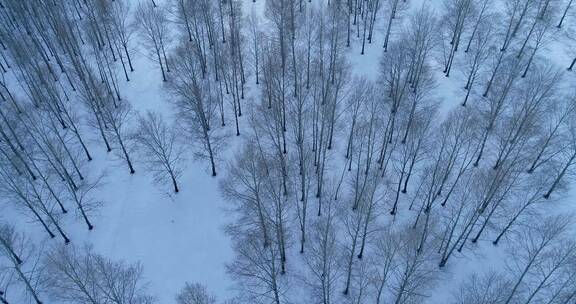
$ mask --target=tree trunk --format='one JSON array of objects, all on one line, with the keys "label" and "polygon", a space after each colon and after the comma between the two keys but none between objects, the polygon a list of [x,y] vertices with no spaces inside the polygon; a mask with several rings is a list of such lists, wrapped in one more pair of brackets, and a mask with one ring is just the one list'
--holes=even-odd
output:
[{"label": "tree trunk", "polygon": [[573,155],[570,158],[560,173],[555,180],[551,187],[548,191],[543,197],[546,199],[548,199],[566,173],[568,169],[569,168],[576,157],[576,150]]}]

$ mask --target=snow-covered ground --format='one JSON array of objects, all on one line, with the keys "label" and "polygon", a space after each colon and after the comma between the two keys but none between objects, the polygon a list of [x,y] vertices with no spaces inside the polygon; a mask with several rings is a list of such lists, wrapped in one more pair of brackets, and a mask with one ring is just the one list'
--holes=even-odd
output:
[{"label": "snow-covered ground", "polygon": [[[227,203],[219,193],[218,185],[224,174],[212,178],[204,162],[191,159],[186,162],[187,167],[181,179],[181,192],[177,194],[153,184],[151,175],[136,158],[135,166],[136,174],[130,175],[124,164],[106,152],[96,137],[90,146],[95,158],[86,168],[94,176],[104,174],[103,184],[98,190],[97,198],[104,204],[94,221],[94,231],[87,231],[81,222],[66,217],[64,225],[74,244],[88,243],[94,246],[95,251],[109,257],[142,264],[150,293],[158,297],[158,303],[166,304],[174,303],[174,297],[186,282],[197,282],[203,284],[221,300],[233,296],[232,283],[226,272],[225,264],[232,261],[233,254],[229,237],[224,233],[223,228],[233,217],[227,210]],[[121,81],[120,93],[140,114],[150,109],[170,117],[172,112],[157,64],[135,43],[134,67],[136,71],[130,74],[130,82]],[[441,304],[446,302],[454,288],[470,271],[484,271],[488,268],[502,268],[502,248],[493,246],[488,242],[480,242],[478,250],[458,257],[444,270],[444,283],[439,286],[427,303]],[[365,55],[360,55],[360,42],[354,41],[347,54],[354,76],[365,76],[372,80],[378,77],[380,58],[385,55],[382,51],[383,21],[376,26],[374,42],[366,45]],[[462,89],[463,75],[455,73],[449,78],[445,78],[439,66],[436,72],[437,86],[436,93],[442,101],[443,112],[458,105],[464,93]],[[225,163],[234,157],[243,139],[235,136],[230,132],[225,149],[219,162],[219,172],[225,173]],[[562,44],[556,43],[545,52],[560,66],[565,67],[570,58]],[[243,5],[244,16],[248,16],[253,9],[262,16],[265,0],[244,0]],[[573,188],[557,209],[567,212],[576,210],[576,192]],[[411,3],[411,8],[428,5],[440,11],[440,0],[418,0]],[[7,208],[1,217],[10,222],[25,222],[23,218]],[[27,229],[27,233],[48,247],[53,240],[45,240],[38,229]],[[253,81],[249,81],[246,107],[250,107],[250,102],[256,94]],[[246,117],[242,117],[239,123],[247,125]],[[158,5],[164,5],[163,1],[157,1]],[[309,303],[303,299],[300,303]]]}]

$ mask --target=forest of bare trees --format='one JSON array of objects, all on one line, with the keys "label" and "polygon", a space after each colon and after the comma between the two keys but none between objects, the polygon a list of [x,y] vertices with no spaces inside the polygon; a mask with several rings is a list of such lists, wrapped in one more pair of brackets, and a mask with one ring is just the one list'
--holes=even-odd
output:
[{"label": "forest of bare trees", "polygon": [[[0,0],[0,303],[161,304],[151,288],[159,278],[147,274],[143,264],[113,259],[96,251],[89,239],[76,239],[76,229],[97,230],[101,213],[110,203],[102,199],[101,190],[115,183],[92,160],[105,157],[122,176],[151,175],[155,187],[173,196],[204,191],[182,179],[191,170],[218,184],[219,195],[231,217],[223,231],[229,239],[233,257],[224,267],[234,289],[227,295],[216,294],[203,282],[181,282],[181,292],[168,297],[179,304],[252,303],[337,303],[576,304],[576,268],[575,215],[566,203],[573,203],[576,174],[576,90],[573,71],[576,60],[576,23],[573,0],[94,0]],[[135,85],[142,72],[159,84],[160,108],[147,108],[124,92],[128,84]],[[480,260],[476,266],[465,266],[472,259]]]}]

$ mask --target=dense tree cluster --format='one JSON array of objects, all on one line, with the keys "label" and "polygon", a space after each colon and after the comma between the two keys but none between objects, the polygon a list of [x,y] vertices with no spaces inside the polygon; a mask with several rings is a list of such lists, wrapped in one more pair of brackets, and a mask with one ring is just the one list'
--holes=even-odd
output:
[{"label": "dense tree cluster", "polygon": [[[560,69],[550,58],[550,49],[565,48],[572,57],[573,0],[445,0],[433,7],[404,0],[261,0],[244,3],[239,0],[168,0],[164,1],[92,0],[5,0],[0,3],[0,189],[2,208],[15,210],[30,221],[30,227],[67,243],[44,246],[24,234],[22,227],[3,223],[0,227],[0,303],[7,304],[23,299],[38,304],[46,302],[140,304],[155,303],[143,278],[141,265],[114,261],[70,239],[66,219],[72,210],[90,231],[94,228],[93,218],[102,205],[97,194],[103,177],[90,168],[94,148],[110,153],[133,174],[145,166],[158,186],[181,192],[180,178],[189,159],[201,160],[211,176],[219,176],[220,191],[235,216],[226,228],[235,256],[226,269],[240,291],[232,303],[424,303],[447,278],[447,270],[457,258],[480,251],[479,246],[500,246],[502,259],[493,271],[468,274],[447,301],[454,304],[573,303],[576,299],[576,244],[573,239],[572,215],[560,215],[557,209],[576,173],[576,93],[570,85],[575,58]],[[154,62],[170,114],[151,111],[142,113],[121,91],[139,69],[134,56],[147,56]],[[214,304],[218,300],[200,283],[188,283],[175,298],[178,304]],[[374,49],[367,45],[379,45],[378,75],[355,73],[354,62]],[[234,137],[242,138],[235,154],[226,159],[225,152]]]}]

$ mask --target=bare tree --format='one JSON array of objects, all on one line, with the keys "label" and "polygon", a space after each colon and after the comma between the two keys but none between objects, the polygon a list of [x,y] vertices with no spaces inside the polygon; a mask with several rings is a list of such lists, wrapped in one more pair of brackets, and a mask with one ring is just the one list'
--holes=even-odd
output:
[{"label": "bare tree", "polygon": [[45,262],[46,266],[50,290],[53,298],[60,301],[87,304],[100,303],[104,300],[101,288],[98,281],[98,275],[95,268],[94,261],[94,254],[90,248],[78,249],[74,246],[70,248],[60,247],[55,248],[47,254]]},{"label": "bare tree", "polygon": [[519,85],[518,92],[513,95],[519,102],[516,107],[510,108],[502,118],[499,130],[496,130],[495,134],[498,139],[497,158],[493,168],[497,168],[502,161],[506,161],[517,149],[521,149],[533,136],[537,135],[536,131],[540,122],[538,113],[545,113],[549,112],[557,96],[556,91],[561,80],[561,75],[559,71],[552,68],[538,67],[524,82]]},{"label": "bare tree", "polygon": [[539,1],[529,0],[514,0],[506,3],[505,12],[506,23],[505,32],[503,33],[504,39],[503,43],[500,49],[502,52],[506,51],[509,46],[513,40],[524,28],[526,24],[526,20],[530,18],[536,8]]},{"label": "bare tree", "polygon": [[211,120],[217,105],[216,91],[209,79],[203,79],[200,64],[194,54],[188,51],[187,44],[182,44],[176,50],[175,55],[178,59],[174,61],[174,77],[167,85],[167,89],[173,97],[172,101],[179,116],[181,122],[185,127],[188,133],[189,138],[198,143],[201,148],[196,151],[198,157],[209,159],[212,175],[216,177],[216,157],[218,149],[218,137],[213,129]]},{"label": "bare tree", "polygon": [[527,172],[531,174],[532,173],[552,162],[566,148],[563,143],[569,133],[570,125],[569,121],[576,111],[576,104],[573,96],[561,98],[559,102],[555,103],[550,112],[550,116],[546,123],[546,126],[543,127],[544,131],[539,133],[538,138],[534,141],[535,151],[538,153],[534,153],[533,159]]},{"label": "bare tree", "polygon": [[42,269],[38,267],[39,250],[34,247],[29,238],[17,232],[13,226],[5,224],[0,225],[0,257],[8,262],[7,270],[14,273],[16,281],[23,286],[22,290],[25,296],[32,300],[37,304],[44,303],[40,300],[42,287],[40,278]]},{"label": "bare tree", "polygon": [[197,283],[191,284],[187,282],[184,287],[176,297],[176,302],[179,304],[215,304],[216,302],[215,297],[209,294],[205,286]]},{"label": "bare tree", "polygon": [[[484,151],[489,140],[500,120],[500,119],[507,108],[513,91],[514,85],[519,80],[520,61],[515,58],[503,57],[503,53],[501,53],[485,91],[484,98],[479,106],[481,112],[484,117],[482,137],[479,144],[479,150],[474,166],[477,167],[484,154]],[[499,70],[503,68],[506,70],[499,72]],[[492,92],[492,94],[487,93]]]},{"label": "bare tree", "polygon": [[535,174],[527,178],[523,179],[518,191],[511,202],[509,202],[511,206],[509,207],[513,212],[511,217],[507,217],[502,229],[493,242],[494,245],[497,245],[501,239],[507,232],[512,231],[515,225],[523,225],[525,221],[530,221],[534,220],[534,213],[538,213],[537,209],[544,207],[539,205],[544,201],[543,194],[546,190],[547,185],[546,182],[546,177],[542,174]]},{"label": "bare tree", "polygon": [[571,263],[574,263],[576,256],[576,243],[572,240],[564,240],[558,250],[547,256],[539,272],[541,272],[535,276],[535,283],[528,295],[524,303],[527,304],[531,303],[544,302],[551,297],[547,292],[548,287],[557,279],[561,277],[564,271],[571,271]]},{"label": "bare tree", "polygon": [[139,28],[139,32],[143,40],[151,50],[160,66],[160,68],[162,73],[163,81],[167,81],[166,74],[165,72],[171,72],[167,61],[166,50],[169,45],[170,34],[168,25],[167,12],[163,7],[155,7],[148,3],[139,2],[136,11],[136,24]]},{"label": "bare tree", "polygon": [[551,216],[543,219],[534,226],[528,227],[518,238],[518,249],[513,252],[515,258],[510,261],[509,267],[515,278],[511,290],[507,293],[506,300],[502,303],[508,304],[517,299],[517,295],[523,287],[529,277],[534,271],[542,266],[545,259],[543,259],[548,253],[556,251],[562,244],[560,241],[563,235],[569,228],[570,222],[570,218],[565,216]]},{"label": "bare tree", "polygon": [[568,133],[566,137],[566,143],[569,147],[567,151],[563,152],[563,156],[559,168],[555,170],[554,179],[550,186],[549,190],[544,194],[544,198],[548,199],[555,190],[562,185],[562,181],[563,182],[572,175],[572,167],[576,162],[576,124],[574,119],[570,119],[568,127]]},{"label": "bare tree", "polygon": [[394,20],[398,18],[402,12],[402,11],[406,9],[406,1],[396,0],[388,0],[390,1],[385,1],[386,9],[384,10],[387,14],[385,18],[387,22],[385,33],[384,45],[383,46],[385,52],[387,52],[390,39],[391,35],[392,35],[393,31]]},{"label": "bare tree", "polygon": [[155,302],[155,298],[147,294],[147,283],[143,282],[142,274],[143,270],[141,264],[128,264],[124,262],[113,261],[101,255],[96,255],[94,261],[95,267],[99,280],[105,301],[110,301],[114,303],[129,304],[133,303],[138,304],[151,304]]},{"label": "bare tree", "polygon": [[557,26],[559,28],[561,28],[563,23],[565,19],[568,14],[568,12],[571,7],[573,3],[573,0],[569,0],[569,1],[566,6],[564,10],[563,9],[562,17],[561,17],[559,22]]},{"label": "bare tree", "polygon": [[462,102],[462,106],[466,106],[471,93],[473,92],[474,86],[478,79],[485,71],[485,64],[488,58],[495,52],[495,48],[493,45],[493,31],[491,21],[492,23],[493,18],[485,18],[477,23],[474,30],[474,35],[470,40],[467,47],[465,60],[466,64],[464,65],[465,73],[467,76],[467,81],[464,87],[467,92],[464,101]]},{"label": "bare tree", "polygon": [[473,174],[467,174],[462,177],[462,185],[452,192],[452,198],[455,202],[448,205],[445,213],[445,218],[442,219],[442,226],[444,226],[444,230],[438,252],[441,256],[439,264],[439,267],[444,267],[452,255],[457,251],[461,251],[464,246],[467,242],[467,233],[472,228],[475,223],[477,213],[474,207],[474,201],[477,197],[475,191],[467,191],[472,185],[475,179]]},{"label": "bare tree", "polygon": [[[445,63],[443,73],[444,71],[446,77],[449,77],[453,65],[464,33],[471,26],[472,18],[474,18],[476,7],[476,1],[472,0],[447,0],[449,1],[444,1],[445,11],[444,21],[441,27],[444,33],[444,53]],[[449,45],[445,45],[447,41]]]},{"label": "bare tree", "polygon": [[129,264],[113,261],[101,255],[94,253],[91,247],[86,246],[81,249],[58,247],[54,248],[47,256],[45,262],[47,269],[48,281],[54,298],[65,302],[86,304],[103,303],[136,304],[151,304],[155,302],[154,298],[147,294],[147,285],[142,278],[142,266],[138,264]]},{"label": "bare tree", "polygon": [[285,302],[285,294],[288,289],[287,281],[281,275],[281,254],[278,246],[273,245],[263,248],[260,239],[249,234],[235,242],[235,250],[236,256],[233,263],[227,265],[227,270],[242,291],[241,297],[252,303],[269,303],[280,304]]},{"label": "bare tree", "polygon": [[454,299],[449,303],[458,304],[490,304],[501,303],[504,301],[505,293],[509,287],[509,283],[503,275],[497,272],[491,271],[481,275],[475,274],[468,276],[464,282],[462,282],[460,286],[453,296]]},{"label": "bare tree", "polygon": [[183,154],[184,150],[182,144],[173,128],[164,121],[161,116],[153,112],[149,112],[139,118],[139,126],[135,135],[135,139],[139,146],[142,157],[146,163],[149,170],[153,172],[156,183],[163,184],[167,182],[171,183],[175,192],[179,193],[178,179],[183,171]]},{"label": "bare tree", "polygon": [[393,274],[398,266],[398,257],[401,247],[401,240],[399,234],[393,231],[392,227],[385,227],[381,235],[377,238],[375,256],[371,259],[373,267],[375,268],[374,274],[372,279],[375,290],[376,304],[384,303],[383,302],[387,295],[389,285],[393,280]]},{"label": "bare tree", "polygon": [[[310,275],[305,282],[309,287],[311,298],[318,303],[327,304],[334,303],[338,292],[337,285],[342,274],[339,266],[340,258],[338,251],[337,236],[339,229],[337,224],[338,208],[337,206],[338,202],[329,198],[323,206],[324,209],[322,217],[317,218],[312,224],[308,249],[305,259],[307,268]],[[332,195],[324,195],[328,197],[332,197]]]},{"label": "bare tree", "polygon": [[83,220],[89,230],[93,230],[94,226],[91,219],[93,215],[97,214],[102,206],[102,202],[95,197],[95,192],[101,187],[101,176],[97,177],[88,177],[81,181],[76,189],[66,185],[64,192],[66,198],[76,206],[77,216]]},{"label": "bare tree", "polygon": [[260,82],[261,48],[260,44],[263,38],[264,34],[259,28],[261,22],[254,9],[254,7],[251,13],[249,21],[250,31],[252,38],[251,51],[254,57],[252,62],[253,62],[254,69],[255,83],[258,85]]},{"label": "bare tree", "polygon": [[437,267],[431,263],[432,252],[428,251],[419,251],[419,233],[415,233],[411,230],[407,230],[401,235],[402,243],[398,257],[398,266],[393,273],[394,281],[391,285],[392,292],[391,295],[395,304],[415,302],[423,301],[426,297],[427,290],[432,287],[437,279]]},{"label": "bare tree", "polygon": [[[342,214],[344,226],[344,230],[346,233],[346,245],[342,246],[345,253],[345,258],[346,264],[345,268],[346,274],[345,286],[343,292],[344,296],[349,294],[355,257],[360,243],[364,213],[362,209],[351,212],[345,212],[347,211],[339,212]],[[363,203],[362,206],[366,204]]]},{"label": "bare tree", "polygon": [[54,204],[47,195],[46,190],[41,187],[28,178],[19,176],[18,174],[8,168],[0,167],[0,177],[2,181],[2,186],[1,190],[5,197],[10,198],[16,207],[32,218],[33,221],[38,221],[51,238],[54,238],[55,236],[50,227],[55,227],[57,231],[65,242],[69,244],[70,240],[67,235],[63,230],[59,216],[54,211]]},{"label": "bare tree", "polygon": [[129,141],[129,124],[133,116],[132,106],[127,101],[121,101],[114,105],[110,102],[102,106],[102,116],[103,120],[109,127],[110,136],[120,148],[119,157],[125,161],[130,171],[130,174],[134,174],[135,172],[130,154],[132,148]]},{"label": "bare tree", "polygon": [[522,78],[526,77],[537,56],[538,51],[556,38],[556,32],[551,20],[552,17],[551,14],[546,14],[541,18],[537,16],[522,47],[519,54],[522,54],[522,52],[530,42],[532,51],[529,54],[528,61],[524,70],[522,74]]},{"label": "bare tree", "polygon": [[131,72],[135,71],[134,70],[131,56],[130,45],[134,32],[134,27],[129,23],[130,11],[130,1],[113,1],[110,12],[111,13],[110,20],[111,25],[115,39],[114,39],[117,48],[117,52],[123,67],[127,81],[129,81],[129,78],[127,74],[124,59],[124,54]]},{"label": "bare tree", "polygon": [[261,236],[263,247],[267,247],[270,243],[271,234],[269,226],[268,207],[264,200],[264,186],[267,172],[261,157],[263,156],[253,147],[256,143],[252,140],[251,144],[247,145],[239,158],[232,164],[230,164],[226,178],[219,184],[224,197],[232,202],[236,205],[234,208],[240,215],[230,232],[242,233],[248,231],[253,234]]}]

